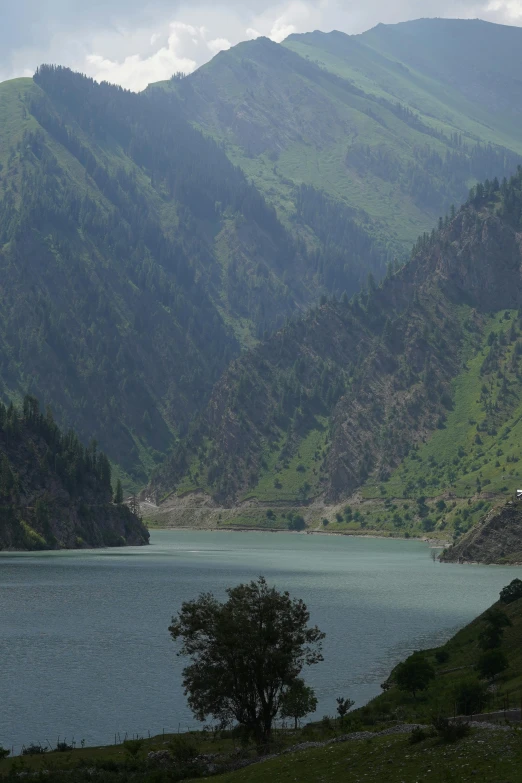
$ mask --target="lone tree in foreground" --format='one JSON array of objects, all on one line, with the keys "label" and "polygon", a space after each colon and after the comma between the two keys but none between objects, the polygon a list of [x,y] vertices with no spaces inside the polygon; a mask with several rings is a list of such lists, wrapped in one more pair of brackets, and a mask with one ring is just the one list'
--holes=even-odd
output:
[{"label": "lone tree in foreground", "polygon": [[267,745],[270,739],[273,721],[280,711],[289,690],[295,686],[302,668],[322,661],[322,641],[325,635],[316,627],[308,627],[309,613],[304,602],[268,586],[264,577],[229,589],[227,602],[221,603],[210,593],[201,594],[198,599],[184,603],[169,629],[173,639],[182,641],[177,655],[190,657],[191,663],[183,671],[183,682],[189,705],[198,720],[203,721],[210,716],[226,726],[235,720],[261,747]]}]

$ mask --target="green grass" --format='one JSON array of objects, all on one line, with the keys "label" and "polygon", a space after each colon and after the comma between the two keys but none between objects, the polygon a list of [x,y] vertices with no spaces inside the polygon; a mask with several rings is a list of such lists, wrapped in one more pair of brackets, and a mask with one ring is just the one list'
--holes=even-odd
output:
[{"label": "green grass", "polygon": [[31,78],[9,80],[1,84],[0,95],[0,126],[2,130],[0,137],[0,164],[4,166],[8,165],[10,151],[15,148],[17,143],[21,141],[25,130],[35,130],[39,125],[25,108],[25,101],[39,92],[39,88],[35,84]]},{"label": "green grass", "polygon": [[[431,738],[415,745],[409,745],[407,734],[379,736],[363,740],[331,744],[323,747],[288,753],[268,761],[262,761],[238,771],[208,778],[219,783],[286,783],[291,780],[301,783],[381,783],[385,780],[391,783],[419,783],[424,780],[439,783],[459,783],[467,781],[482,783],[519,783],[522,779],[522,748],[519,731],[503,732],[491,732],[476,730],[471,736],[455,745],[441,745],[437,739]],[[22,774],[51,769],[51,775],[45,774],[46,779],[52,778],[52,770],[74,770],[77,764],[124,763],[127,756],[120,745],[106,748],[86,748],[67,753],[50,753],[42,757],[24,757],[0,762],[0,776],[6,776],[14,766],[14,771]],[[192,734],[191,741],[196,743],[202,753],[228,753],[232,748],[233,740],[203,740],[200,734]],[[143,753],[163,748],[172,737],[168,735],[145,741]],[[286,741],[286,745],[311,739],[317,733],[304,731]],[[319,739],[327,739],[322,732],[317,732]]]},{"label": "green grass", "polygon": [[292,753],[276,759],[249,767],[243,770],[213,778],[218,783],[286,783],[291,780],[300,783],[392,783],[419,783],[424,780],[436,783],[463,783],[469,781],[496,783],[503,781],[517,783],[522,780],[522,752],[519,733],[506,735],[480,731],[457,745],[451,746],[441,746],[437,740],[432,739],[417,745],[410,746],[405,735],[377,737],[363,741],[334,744],[327,747]]},{"label": "green grass", "polygon": [[[163,82],[160,87],[179,91],[191,122],[223,145],[229,157],[248,176],[275,207],[282,222],[306,235],[306,229],[295,225],[295,185],[311,184],[372,219],[372,232],[393,254],[407,254],[420,233],[430,231],[439,214],[449,209],[448,199],[459,202],[467,195],[459,191],[450,196],[438,168],[422,161],[418,151],[429,147],[432,155],[445,160],[447,154],[454,152],[452,137],[460,133],[464,145],[491,144],[522,154],[522,143],[518,127],[507,113],[497,112],[494,116],[477,100],[469,100],[450,84],[398,61],[397,57],[376,51],[371,40],[355,41],[316,34],[292,37],[281,45],[287,50],[284,56],[258,42],[243,43],[209,63],[187,79],[188,90],[183,82]],[[435,199],[426,204],[407,188],[407,183],[413,175],[420,179],[428,173],[429,186],[441,194],[438,207]],[[355,160],[363,146],[383,161],[373,170],[367,166],[362,170]],[[397,103],[412,110],[415,121],[396,115]],[[304,71],[299,61],[305,59],[319,66],[318,71]],[[248,132],[225,118],[240,117]],[[357,89],[344,89],[343,81]]]},{"label": "green grass", "polygon": [[413,107],[426,125],[449,132],[459,130],[474,138],[508,147],[522,153],[522,142],[515,124],[507,117],[496,117],[497,127],[491,127],[491,114],[479,103],[472,103],[449,85],[441,83],[409,66],[405,69],[397,67],[398,63],[384,59],[369,47],[351,52],[347,46],[344,57],[327,50],[312,34],[286,40],[283,45],[301,56],[314,62],[329,71],[345,79],[370,95],[390,101],[399,101]]},{"label": "green grass", "polygon": [[[483,616],[480,616],[450,639],[445,645],[426,651],[425,654],[435,668],[436,676],[428,690],[414,697],[399,690],[393,683],[393,673],[390,680],[393,686],[355,714],[359,714],[361,720],[374,719],[379,716],[396,717],[406,721],[415,720],[428,723],[434,713],[452,716],[455,711],[455,687],[459,682],[477,677],[475,666],[482,651],[479,644],[479,636],[485,626]],[[509,662],[509,667],[503,674],[499,675],[489,689],[488,702],[483,708],[484,712],[502,711],[505,706],[520,708],[522,701],[522,599],[508,605],[498,604],[508,615],[512,623],[512,627],[506,628],[501,647]],[[437,662],[436,653],[443,650],[447,655],[445,662]]]},{"label": "green grass", "polygon": [[[13,769],[21,773],[36,772],[43,769],[69,769],[78,763],[101,762],[112,762],[123,763],[127,758],[127,753],[122,742],[114,745],[78,748],[65,752],[49,751],[42,755],[18,756],[0,760],[0,780]],[[233,741],[228,738],[213,737],[203,732],[193,732],[182,736],[187,738],[198,747],[201,753],[227,753],[233,748]],[[164,749],[178,734],[163,734],[149,738],[143,738],[143,745],[139,755],[143,758],[148,752]]]},{"label": "green grass", "polygon": [[[254,498],[263,502],[292,502],[303,501],[318,494],[322,459],[326,449],[328,436],[327,420],[323,418],[317,418],[319,428],[313,429],[302,439],[296,452],[290,458],[283,461],[279,451],[281,443],[265,453],[265,465],[263,473],[257,485],[246,493],[242,499],[246,500]],[[277,469],[277,464],[282,462],[284,464]]]},{"label": "green grass", "polygon": [[[484,338],[479,350],[469,357],[465,368],[453,382],[453,409],[448,413],[444,428],[436,430],[418,450],[413,450],[392,475],[385,486],[370,481],[363,490],[364,497],[378,497],[382,492],[391,497],[436,496],[448,491],[457,498],[470,498],[482,491],[501,496],[516,489],[515,485],[522,477],[522,467],[518,466],[519,443],[522,432],[522,398],[518,376],[519,368],[512,363],[520,331],[516,325],[516,338],[510,341],[510,329],[516,323],[516,312],[503,311],[488,320],[484,329]],[[481,371],[489,351],[488,338],[491,332],[505,340],[506,344],[499,347],[499,368],[489,372]],[[505,376],[508,387],[507,393],[502,393],[502,382]],[[488,389],[487,396],[481,391],[485,385]]]}]

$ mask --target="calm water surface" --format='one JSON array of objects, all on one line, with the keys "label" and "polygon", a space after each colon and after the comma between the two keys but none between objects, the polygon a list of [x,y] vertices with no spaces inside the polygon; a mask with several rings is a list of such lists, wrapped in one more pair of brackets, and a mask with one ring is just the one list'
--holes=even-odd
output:
[{"label": "calm water surface", "polygon": [[314,622],[327,633],[324,662],[304,673],[319,695],[318,716],[335,713],[335,696],[350,696],[360,705],[375,695],[394,664],[412,650],[440,643],[495,601],[501,588],[522,572],[519,568],[443,565],[432,561],[427,544],[412,541],[259,533],[222,533],[182,531],[155,531],[148,548],[70,552],[0,554],[0,745],[17,748],[32,741],[55,743],[58,736],[86,740],[87,744],[112,742],[115,733],[156,733],[196,725],[186,706],[180,683],[182,666],[166,628],[183,601],[208,590],[223,598],[226,587],[261,575],[307,602]]}]

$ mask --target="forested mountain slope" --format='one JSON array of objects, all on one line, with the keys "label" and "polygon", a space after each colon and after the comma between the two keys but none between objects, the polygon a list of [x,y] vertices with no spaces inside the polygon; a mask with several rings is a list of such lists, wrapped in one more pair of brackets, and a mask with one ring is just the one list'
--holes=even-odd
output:
[{"label": "forested mountain slope", "polygon": [[28,396],[24,400],[22,409],[0,404],[0,549],[45,549],[148,544],[148,531],[124,503],[112,503],[111,467],[107,457],[98,450],[94,441],[87,449],[82,445],[74,432],[62,433],[56,425],[50,412],[41,413],[36,399]]},{"label": "forested mountain slope", "polygon": [[[427,531],[450,520],[456,529],[465,531],[491,491],[503,493],[516,478],[517,441],[522,420],[521,321],[518,311],[522,301],[522,170],[509,182],[480,184],[466,205],[430,235],[424,235],[415,247],[411,261],[378,286],[374,283],[351,303],[330,301],[290,324],[232,364],[216,386],[197,433],[176,451],[154,482],[158,496],[175,487],[179,493],[198,488],[212,493],[217,500],[228,505],[251,498],[268,503],[305,506],[318,497],[333,505],[360,493],[369,498],[417,498],[418,509],[412,509]],[[441,505],[434,520],[424,499],[443,495],[475,499],[479,505],[465,511]],[[404,528],[406,514],[384,508],[385,515]]]},{"label": "forested mountain slope", "polygon": [[317,296],[316,289],[303,286],[304,267],[316,261],[303,254],[259,193],[211,140],[206,139],[182,118],[175,96],[137,95],[107,84],[100,85],[67,69],[43,66],[34,77],[0,84],[0,387],[5,397],[19,397],[29,390],[44,404],[50,402],[61,426],[74,426],[85,441],[95,437],[114,463],[119,464],[136,483],[144,482],[150,470],[207,399],[213,384],[241,346],[281,325],[288,316]]},{"label": "forested mountain slope", "polygon": [[[354,267],[363,282],[369,268],[380,275],[383,248],[387,257],[407,255],[417,236],[432,227],[438,218],[466,199],[472,183],[513,174],[522,155],[522,138],[517,120],[522,74],[522,30],[473,21],[422,20],[401,25],[380,26],[358,37],[337,32],[291,35],[281,46],[265,38],[243,43],[219,55],[190,76],[160,85],[179,94],[187,119],[221,142],[232,161],[239,164],[274,205],[285,223],[312,246],[336,248],[334,263]],[[341,242],[332,230],[324,230],[333,205],[341,205],[350,219]],[[341,279],[338,272],[334,293],[353,292],[350,279]],[[381,253],[381,259],[368,257],[369,248]],[[324,262],[325,272],[331,263],[328,255]]]}]

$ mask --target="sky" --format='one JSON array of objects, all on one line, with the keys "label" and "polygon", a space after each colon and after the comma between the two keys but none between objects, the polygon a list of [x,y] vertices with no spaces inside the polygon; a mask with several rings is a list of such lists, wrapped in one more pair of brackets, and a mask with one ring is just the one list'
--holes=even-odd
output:
[{"label": "sky", "polygon": [[187,0],[46,0],[0,0],[0,81],[19,76],[30,76],[41,62],[66,65],[99,80],[106,80],[136,91],[144,89],[149,83],[169,78],[175,72],[190,73],[219,52],[239,42],[264,35],[279,43],[290,34],[319,29],[325,31],[336,29],[351,34],[363,32],[381,22],[392,23],[423,17],[480,18],[492,22],[522,26],[522,0]]}]

